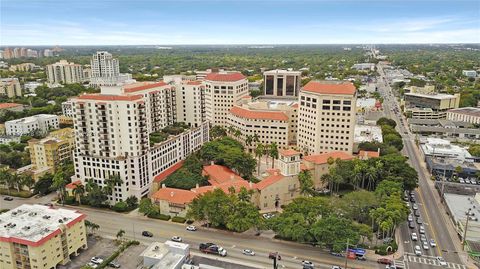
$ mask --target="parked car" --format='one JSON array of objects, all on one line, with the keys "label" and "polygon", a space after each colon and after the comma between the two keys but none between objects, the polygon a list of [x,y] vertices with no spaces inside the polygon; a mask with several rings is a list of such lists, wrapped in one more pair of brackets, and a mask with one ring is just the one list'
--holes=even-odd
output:
[{"label": "parked car", "polygon": [[423,248],[424,250],[428,250],[430,248],[428,242],[424,241],[426,242],[423,242]]},{"label": "parked car", "polygon": [[420,246],[416,245],[414,250],[415,254],[415,255],[419,256],[423,255],[422,254]]},{"label": "parked car", "polygon": [[409,225],[408,223],[410,229],[414,229],[415,227],[414,222],[413,221],[409,221]]},{"label": "parked car", "polygon": [[89,268],[93,268],[94,269],[98,267],[98,264],[92,263],[94,262],[90,262],[85,265],[89,267]]},{"label": "parked car", "polygon": [[423,225],[420,225],[419,228],[419,233],[421,234],[425,234],[425,229]]},{"label": "parked car", "polygon": [[171,239],[171,241],[178,242],[182,242],[183,241],[181,237],[177,236],[173,236]]},{"label": "parked car", "polygon": [[469,179],[466,179],[464,180],[466,184],[470,184],[471,183]]},{"label": "parked car", "polygon": [[419,216],[416,221],[418,225],[419,224],[422,224],[423,222],[421,218]]},{"label": "parked car", "polygon": [[377,260],[377,263],[391,265],[393,263],[392,260],[385,258],[381,258]]},{"label": "parked car", "polygon": [[302,260],[303,269],[313,269],[314,267],[314,263],[310,261],[304,260],[303,262]]},{"label": "parked car", "polygon": [[255,256],[255,252],[249,249],[245,249],[241,252],[245,255],[250,256]]},{"label": "parked car", "polygon": [[152,233],[148,231],[143,231],[142,234],[142,236],[149,237],[153,237],[153,233]]},{"label": "parked car", "polygon": [[414,213],[415,217],[420,217],[420,211],[418,210],[414,210]]},{"label": "parked car", "polygon": [[265,213],[261,216],[263,216],[263,218],[268,219],[272,218],[276,215],[272,213]]},{"label": "parked car", "polygon": [[418,239],[418,237],[416,233],[412,233],[411,236],[412,241],[417,241]]},{"label": "parked car", "polygon": [[357,256],[356,259],[362,261],[366,261],[367,260],[365,256],[363,255],[361,256]]},{"label": "parked car", "polygon": [[418,207],[416,203],[415,202],[412,206],[412,207],[414,210],[418,210]]},{"label": "parked car", "polygon": [[186,227],[186,230],[189,231],[196,231],[197,230],[196,226],[192,225],[190,225]]},{"label": "parked car", "polygon": [[476,186],[477,182],[475,179],[471,179],[470,182],[471,180],[471,184],[475,184]]},{"label": "parked car", "polygon": [[432,247],[436,247],[436,243],[434,239],[431,239],[430,242],[430,246]]},{"label": "parked car", "polygon": [[420,237],[421,241],[423,242],[427,242],[427,238],[426,238],[425,234],[421,234]]},{"label": "parked car", "polygon": [[6,201],[11,201],[15,200],[11,197],[8,196],[3,199]]},{"label": "parked car", "polygon": [[343,254],[341,253],[334,252],[330,252],[331,255],[339,257],[343,257]]},{"label": "parked car", "polygon": [[273,258],[277,257],[277,260],[281,260],[281,256],[277,253],[279,252],[271,252],[268,257],[270,258],[268,259],[275,259]]},{"label": "parked car", "polygon": [[413,215],[411,214],[408,215],[408,220],[409,222],[413,221]]},{"label": "parked car", "polygon": [[90,262],[97,264],[99,264],[103,263],[104,260],[102,258],[94,256],[94,257],[91,258]]},{"label": "parked car", "polygon": [[447,266],[447,263],[443,257],[438,256],[437,258],[436,256],[436,260],[440,263],[438,264],[442,266]]},{"label": "parked car", "polygon": [[114,261],[111,262],[107,265],[112,268],[120,268],[121,266],[118,262]]},{"label": "parked car", "polygon": [[463,184],[464,182],[465,184],[465,180],[463,178],[459,178],[459,182]]}]

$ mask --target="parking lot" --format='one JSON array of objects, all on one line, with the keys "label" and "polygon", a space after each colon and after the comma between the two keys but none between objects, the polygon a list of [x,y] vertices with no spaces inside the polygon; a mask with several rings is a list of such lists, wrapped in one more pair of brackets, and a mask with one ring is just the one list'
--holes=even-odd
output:
[{"label": "parking lot", "polygon": [[109,257],[117,248],[116,243],[112,240],[107,239],[103,238],[96,238],[91,236],[87,238],[88,248],[80,253],[77,257],[75,257],[68,263],[64,266],[58,266],[57,269],[75,269],[80,268],[90,262],[90,259],[95,256],[103,258]]}]

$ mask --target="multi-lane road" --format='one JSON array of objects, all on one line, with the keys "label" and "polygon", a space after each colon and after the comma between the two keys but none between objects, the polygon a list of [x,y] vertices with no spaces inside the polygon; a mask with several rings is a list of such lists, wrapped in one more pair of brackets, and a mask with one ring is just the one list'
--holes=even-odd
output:
[{"label": "multi-lane road", "polygon": [[[410,261],[420,261],[409,263],[416,268],[433,268],[431,262],[427,261],[428,257],[441,256],[448,262],[454,264],[459,264],[451,268],[461,268],[462,260],[459,255],[460,242],[456,236],[454,231],[441,203],[439,195],[433,189],[433,185],[418,148],[417,148],[414,135],[409,132],[406,121],[400,113],[398,104],[386,79],[382,64],[378,64],[377,69],[380,75],[377,84],[378,90],[384,98],[383,108],[387,117],[394,119],[397,123],[397,129],[402,136],[404,144],[403,152],[409,159],[410,164],[415,168],[418,173],[419,181],[419,186],[415,191],[415,202],[419,208],[419,212],[425,228],[425,233],[428,240],[435,239],[437,246],[424,251],[421,240],[420,242],[419,226],[416,222],[416,217],[414,217],[415,228],[411,229],[405,223],[401,228],[401,235],[405,253],[410,256],[405,258]],[[423,259],[415,257],[414,252],[415,245],[419,245],[422,249]],[[411,232],[416,232],[419,237],[417,242],[411,240]]]}]

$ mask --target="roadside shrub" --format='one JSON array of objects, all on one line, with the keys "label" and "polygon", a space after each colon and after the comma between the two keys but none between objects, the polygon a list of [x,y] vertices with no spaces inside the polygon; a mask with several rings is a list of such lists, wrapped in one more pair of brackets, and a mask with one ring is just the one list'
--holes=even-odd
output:
[{"label": "roadside shrub", "polygon": [[172,222],[183,223],[187,222],[186,221],[186,219],[182,217],[178,216],[174,216],[176,217],[172,217]]},{"label": "roadside shrub", "polygon": [[157,212],[152,212],[154,213],[149,214],[148,217],[151,218],[163,220],[167,221],[170,220],[170,216],[169,215],[165,215]]},{"label": "roadside shrub", "polygon": [[0,189],[0,194],[5,195],[16,197],[25,198],[29,198],[33,196],[34,194],[28,191],[23,191],[23,190],[19,192],[15,190],[11,190],[9,191],[5,189]]},{"label": "roadside shrub", "polygon": [[69,196],[65,197],[64,203],[67,205],[78,205],[78,203],[76,199],[74,199],[76,198],[72,196]]},{"label": "roadside shrub", "polygon": [[116,203],[112,208],[112,210],[113,210],[117,212],[124,212],[129,211],[129,208],[126,202],[122,201],[120,201]]}]

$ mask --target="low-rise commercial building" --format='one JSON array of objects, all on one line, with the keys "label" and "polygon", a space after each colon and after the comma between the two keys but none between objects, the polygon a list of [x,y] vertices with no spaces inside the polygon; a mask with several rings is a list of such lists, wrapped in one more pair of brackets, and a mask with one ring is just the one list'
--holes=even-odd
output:
[{"label": "low-rise commercial building", "polygon": [[145,268],[158,269],[180,269],[185,262],[190,256],[190,246],[184,243],[169,241],[164,242],[166,243],[155,242],[151,243],[140,255],[143,260],[143,265]]},{"label": "low-rise commercial building", "polygon": [[52,172],[56,170],[60,164],[61,164],[65,161],[72,159],[72,154],[74,146],[74,131],[70,127],[52,132],[45,138],[39,140],[37,139],[32,139],[28,141],[31,162],[34,170],[41,169],[46,167],[51,168]]},{"label": "low-rise commercial building", "polygon": [[359,64],[354,64],[351,68],[356,70],[360,70],[373,71],[375,70],[375,63],[357,63]]},{"label": "low-rise commercial building", "polygon": [[431,94],[409,93],[404,94],[405,107],[404,109],[408,116],[415,119],[442,119],[446,118],[446,112],[451,109],[458,108],[460,100],[460,94],[451,95],[447,94]]},{"label": "low-rise commercial building", "polygon": [[86,216],[76,211],[59,208],[53,208],[41,205],[29,205],[25,204],[0,215],[0,255],[0,268],[5,269],[31,268],[42,269],[50,269],[58,266],[67,264],[73,256],[77,256],[80,250],[87,248],[87,237],[86,227],[84,221]]},{"label": "low-rise commercial building", "polygon": [[435,86],[431,85],[426,85],[422,87],[416,86],[412,86],[406,87],[404,88],[405,92],[405,93],[409,93],[426,94],[434,94],[435,90]]},{"label": "low-rise commercial building", "polygon": [[448,110],[447,113],[447,120],[466,122],[474,124],[480,124],[480,107],[461,107],[463,108],[459,108]]},{"label": "low-rise commercial building", "polygon": [[43,114],[39,114],[32,116],[23,118],[9,121],[5,122],[6,134],[9,135],[17,135],[17,136],[33,134],[33,133],[37,132],[41,134],[44,134],[53,129],[59,129],[59,120],[57,115]]},{"label": "low-rise commercial building", "polygon": [[456,159],[461,161],[465,161],[472,160],[472,155],[468,152],[467,148],[465,148],[455,145],[451,144],[450,141],[445,140],[437,138],[431,138],[429,137],[424,140],[420,140],[421,145],[420,146],[426,158],[427,156],[448,159]]},{"label": "low-rise commercial building", "polygon": [[383,140],[382,131],[380,127],[375,125],[363,125],[357,124],[356,126],[355,124],[354,135],[354,147],[353,151],[356,152],[358,151],[358,145],[364,142],[376,142],[383,143]]},{"label": "low-rise commercial building", "polygon": [[[477,244],[480,242],[480,223],[478,219],[480,215],[480,194],[478,193],[475,195],[463,195],[451,193],[445,193],[444,195],[447,208],[450,217],[451,217],[459,238],[463,239],[465,233],[465,229],[467,228],[466,238],[467,242],[466,246],[468,250],[472,243]],[[466,227],[467,218],[470,218],[468,223],[468,227]]]},{"label": "low-rise commercial building", "polygon": [[18,79],[16,78],[1,78],[0,81],[0,95],[6,96],[9,98],[19,97],[22,96],[22,92],[20,84]]},{"label": "low-rise commercial building", "polygon": [[465,122],[437,119],[438,120],[428,119],[408,119],[409,126],[411,131],[416,134],[427,136],[433,136],[453,141],[475,143],[480,143],[480,129],[474,127],[472,123]]}]

